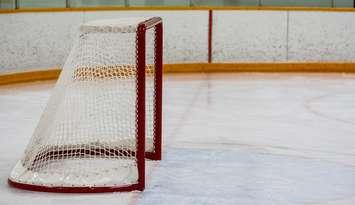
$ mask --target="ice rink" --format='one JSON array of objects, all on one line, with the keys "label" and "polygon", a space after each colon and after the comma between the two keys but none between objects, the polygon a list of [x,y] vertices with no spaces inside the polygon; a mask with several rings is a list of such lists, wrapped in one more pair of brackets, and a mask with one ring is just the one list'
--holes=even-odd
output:
[{"label": "ice rink", "polygon": [[60,204],[73,205],[121,204],[132,205],[136,204],[201,205],[348,205],[355,204],[355,74],[316,74],[288,73],[282,74],[237,73],[233,74],[211,74],[165,75],[164,82],[163,123],[163,161],[149,163],[145,192],[93,194],[61,194],[32,192],[10,188],[7,184],[7,178],[11,170],[21,156],[29,140],[49,97],[55,81],[50,81],[0,86],[0,131],[2,141],[0,145],[0,205],[25,204]]}]

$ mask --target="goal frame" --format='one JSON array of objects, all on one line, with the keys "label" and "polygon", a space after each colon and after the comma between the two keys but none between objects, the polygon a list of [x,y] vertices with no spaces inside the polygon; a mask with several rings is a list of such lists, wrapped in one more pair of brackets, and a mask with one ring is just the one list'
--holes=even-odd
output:
[{"label": "goal frame", "polygon": [[[51,186],[47,186],[28,184],[18,182],[8,179],[8,184],[13,187],[33,191],[71,193],[91,193],[112,192],[143,191],[145,188],[145,162],[146,158],[152,160],[161,160],[162,132],[162,93],[163,51],[163,28],[162,19],[159,17],[153,17],[138,24],[136,32],[136,81],[137,91],[136,100],[136,144],[137,146],[135,155],[137,162],[138,176],[137,183],[124,186],[103,186],[71,187]],[[149,29],[155,29],[155,39],[154,54],[155,58],[154,87],[155,91],[154,110],[154,137],[153,135],[154,150],[151,152],[145,152],[145,130],[146,112],[145,107],[146,71],[146,31]]]}]

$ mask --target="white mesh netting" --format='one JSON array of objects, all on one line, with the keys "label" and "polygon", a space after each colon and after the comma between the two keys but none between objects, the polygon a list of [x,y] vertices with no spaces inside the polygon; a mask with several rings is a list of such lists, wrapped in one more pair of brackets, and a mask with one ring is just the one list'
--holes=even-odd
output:
[{"label": "white mesh netting", "polygon": [[[146,20],[141,18],[134,19],[120,19],[120,21],[95,21],[82,25],[80,29],[80,35],[73,47],[47,105],[21,160],[17,163],[10,176],[10,180],[20,183],[43,186],[89,187],[94,186],[123,186],[136,183],[138,178],[137,161],[135,154],[137,143],[136,137],[137,125],[136,106],[137,88],[136,63],[137,59],[136,50],[136,30],[139,22]],[[154,98],[155,94],[154,81],[154,65],[155,29],[147,30],[146,39],[146,150],[152,152],[154,148]]]}]

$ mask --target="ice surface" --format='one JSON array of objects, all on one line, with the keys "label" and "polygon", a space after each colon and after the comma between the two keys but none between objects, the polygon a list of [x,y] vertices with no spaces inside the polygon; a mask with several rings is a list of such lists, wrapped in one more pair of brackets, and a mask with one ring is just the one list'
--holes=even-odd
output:
[{"label": "ice surface", "polygon": [[144,192],[93,194],[61,194],[30,192],[8,187],[6,181],[11,170],[21,156],[50,94],[53,82],[26,84],[0,87],[0,130],[2,138],[0,153],[0,204],[44,204],[161,204],[176,205],[185,204],[202,205],[217,204],[268,205],[350,205],[355,203],[355,75],[333,74],[201,74],[199,75],[169,75],[165,76],[164,109],[164,153],[162,162],[148,162],[147,188]]}]

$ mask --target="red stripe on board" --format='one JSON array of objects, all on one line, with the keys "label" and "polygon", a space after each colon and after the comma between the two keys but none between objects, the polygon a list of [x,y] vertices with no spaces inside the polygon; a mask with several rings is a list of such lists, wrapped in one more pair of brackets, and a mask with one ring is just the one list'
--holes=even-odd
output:
[{"label": "red stripe on board", "polygon": [[212,61],[212,35],[213,19],[213,10],[209,10],[209,14],[208,31],[208,63],[211,63]]}]

